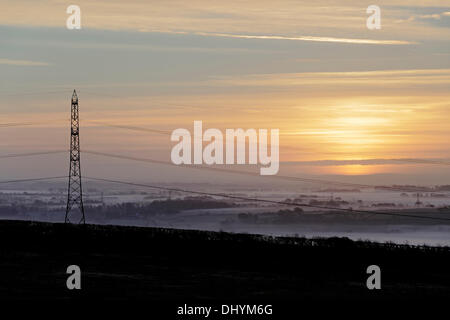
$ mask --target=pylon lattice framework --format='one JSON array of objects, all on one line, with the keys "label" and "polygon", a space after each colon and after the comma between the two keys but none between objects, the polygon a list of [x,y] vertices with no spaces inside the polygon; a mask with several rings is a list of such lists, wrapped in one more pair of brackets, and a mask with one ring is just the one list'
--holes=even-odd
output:
[{"label": "pylon lattice framework", "polygon": [[69,177],[68,194],[65,218],[65,223],[71,223],[69,215],[73,214],[73,209],[78,207],[81,217],[79,223],[85,223],[85,217],[82,194],[81,172],[80,159],[79,123],[79,115],[78,98],[75,90],[74,90],[71,101],[71,129],[70,152]]}]

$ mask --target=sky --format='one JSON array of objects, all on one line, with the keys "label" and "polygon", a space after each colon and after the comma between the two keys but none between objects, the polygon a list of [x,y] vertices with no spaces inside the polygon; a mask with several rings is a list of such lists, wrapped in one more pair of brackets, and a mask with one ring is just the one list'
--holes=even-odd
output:
[{"label": "sky", "polygon": [[[398,159],[449,161],[450,157],[450,98],[450,3],[446,1],[380,1],[369,3],[362,1],[169,1],[42,1],[0,0],[0,155],[68,149],[68,121],[72,91],[76,89],[80,98],[81,140],[82,150],[119,154],[170,162],[171,136],[154,130],[170,132],[177,128],[193,129],[193,120],[202,120],[204,128],[280,129],[280,174],[302,176],[333,176],[336,180],[369,181],[376,183],[444,184],[450,181],[448,165],[410,163]],[[163,165],[139,163],[87,154],[83,156],[83,172],[101,175],[176,181],[180,180],[193,181],[201,176],[208,181],[211,174]],[[65,153],[27,158],[0,159],[0,178],[9,178],[65,174],[68,165]],[[366,28],[367,8],[371,3],[381,8],[381,30],[370,30]],[[81,9],[81,30],[68,30],[66,7],[76,3]],[[4,126],[13,123],[26,124],[22,126]],[[237,166],[236,170],[253,170]]]}]

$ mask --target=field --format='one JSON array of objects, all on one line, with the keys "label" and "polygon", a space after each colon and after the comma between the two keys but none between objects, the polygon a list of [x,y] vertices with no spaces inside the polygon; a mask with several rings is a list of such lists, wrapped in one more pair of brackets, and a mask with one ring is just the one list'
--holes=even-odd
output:
[{"label": "field", "polygon": [[[354,241],[344,238],[313,239],[297,238],[276,238],[254,235],[152,228],[87,225],[83,226],[19,221],[0,221],[0,240],[2,244],[0,251],[0,298],[10,300],[119,300],[162,301],[166,303],[180,303],[197,302],[224,303],[228,301],[268,303],[303,301],[336,300],[351,301],[437,299],[450,296],[450,250],[446,247],[422,247]],[[82,273],[82,290],[68,290],[66,286],[66,267],[74,264],[80,266]],[[366,286],[366,268],[373,264],[379,265],[382,271],[382,290],[368,290]]]}]

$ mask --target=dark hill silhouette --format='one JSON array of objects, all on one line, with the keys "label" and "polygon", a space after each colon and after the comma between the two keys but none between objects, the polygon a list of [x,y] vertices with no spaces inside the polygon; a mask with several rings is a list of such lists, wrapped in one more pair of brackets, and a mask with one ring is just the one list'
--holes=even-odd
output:
[{"label": "dark hill silhouette", "polygon": [[[283,237],[277,238],[255,235],[167,229],[89,225],[71,225],[18,221],[0,221],[0,299],[58,299],[62,300],[70,298],[85,300],[159,300],[167,302],[208,301],[212,303],[224,303],[231,300],[242,303],[251,301],[276,303],[297,300],[341,300],[354,301],[430,299],[450,297],[450,250],[446,247],[423,247],[355,241],[344,238],[312,239]],[[80,265],[82,272],[82,291],[71,291],[66,289],[66,267],[73,264]],[[380,265],[382,272],[382,290],[367,290],[366,285],[366,268],[373,264]]]}]

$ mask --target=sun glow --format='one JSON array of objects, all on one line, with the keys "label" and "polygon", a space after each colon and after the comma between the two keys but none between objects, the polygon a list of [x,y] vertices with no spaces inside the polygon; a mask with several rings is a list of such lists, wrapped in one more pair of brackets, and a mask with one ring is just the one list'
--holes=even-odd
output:
[{"label": "sun glow", "polygon": [[375,167],[376,166],[361,165],[356,164],[356,165],[335,166],[333,166],[329,168],[331,173],[335,174],[350,175],[363,175],[372,174],[376,172],[377,171]]}]

